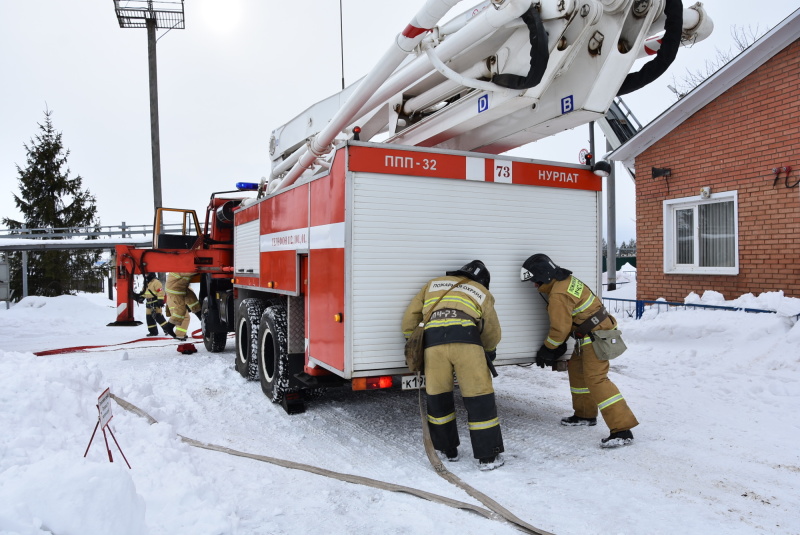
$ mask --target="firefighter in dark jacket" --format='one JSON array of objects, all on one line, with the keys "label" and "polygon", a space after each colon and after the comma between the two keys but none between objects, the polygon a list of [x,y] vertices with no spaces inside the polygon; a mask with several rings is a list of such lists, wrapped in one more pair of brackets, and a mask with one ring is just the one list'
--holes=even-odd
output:
[{"label": "firefighter in dark jacket", "polygon": [[573,426],[594,426],[599,411],[610,430],[610,436],[601,440],[601,446],[606,448],[626,445],[633,442],[632,430],[638,423],[622,394],[608,377],[609,361],[598,359],[593,348],[591,335],[590,331],[614,329],[617,325],[615,318],[607,313],[601,301],[588,286],[572,275],[571,271],[558,266],[545,254],[535,254],[524,261],[521,273],[521,281],[532,281],[541,293],[549,297],[547,309],[550,320],[550,328],[546,339],[536,355],[536,364],[540,367],[553,365],[566,351],[567,339],[571,336],[576,338],[575,349],[567,364],[574,414],[561,420],[562,425]]},{"label": "firefighter in dark jacket", "polygon": [[455,271],[446,272],[446,276],[433,279],[424,286],[407,307],[402,322],[403,336],[408,337],[430,309],[435,306],[424,331],[426,392],[429,429],[434,448],[444,453],[449,461],[457,461],[459,441],[456,422],[453,373],[455,372],[466,409],[473,452],[481,470],[491,470],[504,464],[501,454],[504,450],[492,383],[493,362],[497,345],[501,337],[501,329],[494,307],[494,298],[489,291],[490,273],[481,261],[475,260]]},{"label": "firefighter in dark jacket", "polygon": [[146,318],[146,322],[148,329],[148,336],[158,336],[158,329],[157,325],[160,325],[165,334],[173,336],[173,328],[162,314],[162,310],[165,300],[165,293],[162,285],[155,273],[148,273],[145,277],[145,288],[139,295],[144,302],[147,310]]}]

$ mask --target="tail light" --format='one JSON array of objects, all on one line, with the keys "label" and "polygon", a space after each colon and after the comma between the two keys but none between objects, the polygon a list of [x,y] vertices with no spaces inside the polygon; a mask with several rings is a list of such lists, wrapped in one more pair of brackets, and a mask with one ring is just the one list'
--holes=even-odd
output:
[{"label": "tail light", "polygon": [[362,390],[367,390],[391,388],[393,385],[393,381],[392,376],[379,376],[375,377],[366,377],[356,378],[351,381],[351,386],[353,391]]}]

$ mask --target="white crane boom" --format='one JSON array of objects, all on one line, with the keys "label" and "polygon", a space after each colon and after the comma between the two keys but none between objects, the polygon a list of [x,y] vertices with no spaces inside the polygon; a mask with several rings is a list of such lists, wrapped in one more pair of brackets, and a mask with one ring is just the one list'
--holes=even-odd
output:
[{"label": "white crane boom", "polygon": [[[714,26],[699,2],[684,10],[682,0],[485,0],[441,26],[436,26],[444,15],[462,0],[428,0],[368,75],[341,92],[314,105],[272,133],[269,152],[273,165],[268,187],[262,183],[261,194],[272,193],[331,165],[327,158],[334,144],[357,135],[361,140],[497,154],[604,117],[616,96],[639,88],[657,78],[673,60],[680,44],[692,44],[709,36]],[[638,72],[631,73],[635,60],[655,53],[655,57]]]}]

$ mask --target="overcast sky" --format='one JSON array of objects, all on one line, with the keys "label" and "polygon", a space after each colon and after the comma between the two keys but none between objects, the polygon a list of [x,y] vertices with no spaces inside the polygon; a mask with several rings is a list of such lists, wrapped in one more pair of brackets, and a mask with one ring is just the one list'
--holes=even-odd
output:
[{"label": "overcast sky", "polygon": [[[314,103],[338,91],[342,83],[338,0],[281,1],[273,0],[185,0],[186,30],[158,31],[158,76],[163,206],[193,209],[202,214],[212,191],[232,190],[236,181],[256,181],[269,173],[268,143],[270,132]],[[35,135],[48,107],[69,151],[70,176],[80,175],[97,202],[102,225],[152,224],[153,210],[146,29],[120,29],[112,0],[85,0],[71,3],[60,0],[0,0],[0,216],[20,217],[10,192],[19,193],[16,166],[26,166],[25,144]],[[625,97],[625,102],[644,125],[676,101],[666,86],[683,77],[687,69],[696,70],[722,50],[732,49],[731,28],[737,26],[765,32],[800,6],[799,0],[777,0],[756,5],[744,0],[707,0],[702,4],[715,22],[714,35],[690,49],[683,49],[667,73],[646,88]],[[425,1],[343,0],[344,74],[347,85],[366,74]],[[513,155],[576,163],[580,149],[588,147],[588,126],[514,151]],[[633,181],[620,170],[617,180],[617,243],[635,236]],[[446,19],[479,1],[463,1]],[[602,134],[597,127],[598,145],[603,146]]]}]

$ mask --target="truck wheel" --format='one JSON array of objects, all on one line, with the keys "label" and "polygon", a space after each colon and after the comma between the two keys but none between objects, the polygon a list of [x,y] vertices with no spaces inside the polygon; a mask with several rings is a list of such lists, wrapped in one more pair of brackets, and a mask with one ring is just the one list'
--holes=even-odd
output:
[{"label": "truck wheel", "polygon": [[203,336],[203,341],[206,348],[209,352],[215,353],[223,351],[225,349],[227,338],[227,332],[210,332],[207,326],[207,317],[209,313],[209,299],[207,298],[203,300],[201,308],[201,325]]},{"label": "truck wheel", "polygon": [[262,391],[274,404],[282,401],[286,393],[290,391],[289,384],[287,343],[287,316],[285,306],[269,306],[263,313],[259,327],[258,344],[258,369]]},{"label": "truck wheel", "polygon": [[236,315],[235,343],[236,347],[235,368],[245,379],[254,380],[258,379],[258,365],[255,358],[258,346],[258,329],[264,307],[264,303],[260,299],[250,298],[243,300],[239,305]]}]

